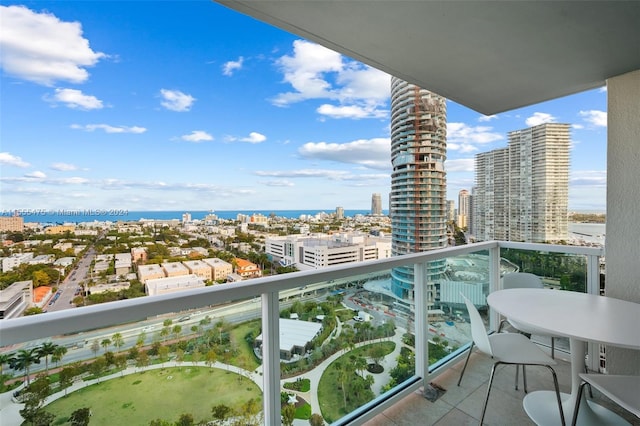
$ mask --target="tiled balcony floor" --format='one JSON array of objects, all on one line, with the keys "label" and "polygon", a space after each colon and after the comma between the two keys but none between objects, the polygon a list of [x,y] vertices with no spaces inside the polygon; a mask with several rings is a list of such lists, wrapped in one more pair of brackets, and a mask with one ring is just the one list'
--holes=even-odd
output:
[{"label": "tiled balcony floor", "polygon": [[[414,425],[449,425],[453,426],[464,425],[478,425],[485,396],[492,362],[491,358],[475,350],[464,375],[461,387],[456,386],[464,360],[432,381],[447,391],[433,403],[423,397],[421,391],[413,393],[371,420],[365,423],[366,426]],[[484,424],[493,425],[534,425],[523,409],[522,400],[525,394],[522,389],[521,374],[519,390],[514,390],[515,366],[501,366],[496,373],[485,417]],[[529,392],[542,389],[553,390],[552,377],[548,369],[541,367],[527,367],[527,383]],[[555,368],[558,378],[561,392],[570,393],[570,367],[567,354],[555,353],[558,364]],[[640,420],[602,397],[594,389],[594,398],[599,404],[611,409],[626,419],[633,425],[640,425]]]}]

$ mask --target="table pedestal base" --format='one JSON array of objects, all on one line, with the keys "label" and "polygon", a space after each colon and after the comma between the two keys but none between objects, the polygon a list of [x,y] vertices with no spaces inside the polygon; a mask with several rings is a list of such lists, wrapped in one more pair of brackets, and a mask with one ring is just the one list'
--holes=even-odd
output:
[{"label": "table pedestal base", "polygon": [[[544,426],[552,426],[561,425],[555,391],[537,391],[527,394],[524,399],[523,404],[526,413],[537,425]],[[583,400],[580,405],[577,425],[581,426],[586,425],[592,426],[613,425],[629,425],[630,423],[615,413],[601,406],[590,400]],[[571,424],[574,408],[574,400],[569,394],[561,393],[566,426]]]}]

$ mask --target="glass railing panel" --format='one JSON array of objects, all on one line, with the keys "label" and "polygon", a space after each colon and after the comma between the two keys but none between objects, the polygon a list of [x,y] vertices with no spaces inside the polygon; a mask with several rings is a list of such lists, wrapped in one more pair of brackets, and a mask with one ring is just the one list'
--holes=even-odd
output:
[{"label": "glass railing panel", "polygon": [[[414,375],[414,356],[413,352],[404,355],[408,368],[406,372],[398,368],[398,361],[407,327],[414,322],[409,310],[398,310],[399,298],[393,293],[390,269],[377,272],[351,276],[333,280],[308,284],[302,287],[280,292],[281,375],[283,380],[282,400],[295,408],[295,418],[308,423],[311,415],[319,415],[328,423],[332,423],[361,409],[387,392],[397,384]],[[302,337],[306,333],[307,337],[297,343],[293,341]]]},{"label": "glass railing panel", "polygon": [[[262,400],[262,378],[260,374],[260,360],[255,353],[253,341],[260,331],[261,307],[258,296],[217,305],[155,315],[124,324],[113,318],[113,324],[95,329],[82,329],[82,316],[72,323],[73,332],[10,345],[0,348],[3,361],[3,390],[13,392],[13,403],[2,407],[3,417],[13,415],[38,419],[51,416],[52,424],[66,424],[76,410],[87,408],[91,411],[91,424],[113,425],[115,415],[121,424],[146,424],[159,419],[174,424],[181,416],[193,418],[196,423],[215,421],[217,416],[246,420],[247,424],[261,424]],[[41,396],[51,395],[46,405],[36,404],[32,412],[22,412],[18,402],[27,402],[35,395]],[[31,389],[44,386],[44,393],[26,392],[27,380]],[[78,308],[73,311],[79,314],[87,308]],[[40,314],[43,321],[52,314]]]},{"label": "glass railing panel", "polygon": [[[542,279],[544,288],[585,293],[588,288],[589,272],[587,255],[562,252],[562,246],[554,246],[552,250],[532,250],[509,248],[501,248],[500,252],[503,259],[513,265],[517,272],[531,273],[538,276]],[[569,353],[569,338],[554,337],[555,349]],[[533,335],[531,340],[551,348],[551,337]],[[599,276],[596,282],[600,282]]]},{"label": "glass railing panel", "polygon": [[[487,330],[489,325],[487,299],[490,286],[490,259],[488,251],[484,250],[445,258],[443,272],[433,280],[433,305],[429,307],[428,317],[429,357],[430,370],[436,368],[466,348],[471,341],[469,316],[461,294],[468,298],[476,307],[484,320]],[[503,263],[500,269],[508,269],[510,265]]]}]

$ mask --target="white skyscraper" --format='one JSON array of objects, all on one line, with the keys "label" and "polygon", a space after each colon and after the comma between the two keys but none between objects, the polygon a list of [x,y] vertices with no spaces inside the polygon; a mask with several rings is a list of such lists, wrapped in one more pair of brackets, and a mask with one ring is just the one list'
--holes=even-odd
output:
[{"label": "white skyscraper", "polygon": [[526,129],[510,132],[508,147],[476,155],[476,186],[474,196],[473,216],[475,237],[479,241],[492,239],[512,241],[539,242],[556,242],[568,238],[568,193],[570,128],[569,124],[548,123]]}]

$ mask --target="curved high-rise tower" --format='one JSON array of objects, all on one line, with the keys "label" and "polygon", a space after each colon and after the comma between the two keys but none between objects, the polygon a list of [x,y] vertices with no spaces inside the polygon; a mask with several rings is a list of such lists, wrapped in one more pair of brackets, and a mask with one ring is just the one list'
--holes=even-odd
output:
[{"label": "curved high-rise tower", "polygon": [[[393,172],[391,181],[390,212],[392,227],[392,255],[399,255],[446,247],[446,174],[444,168],[444,162],[446,158],[446,101],[443,97],[392,76],[391,83],[391,159]],[[397,297],[407,300],[412,304],[413,298],[413,268],[403,268],[392,269],[392,290]],[[444,260],[430,263],[427,278],[430,282],[444,271]]]}]

